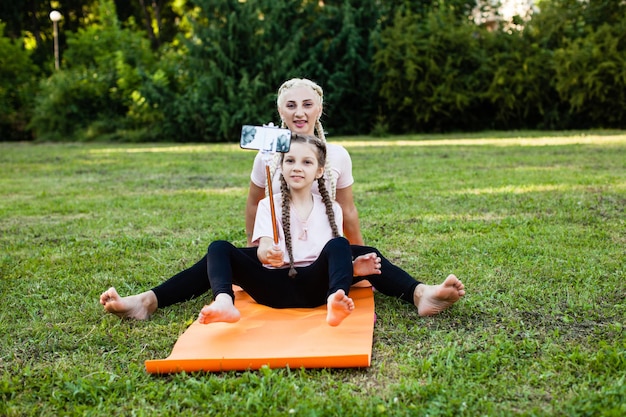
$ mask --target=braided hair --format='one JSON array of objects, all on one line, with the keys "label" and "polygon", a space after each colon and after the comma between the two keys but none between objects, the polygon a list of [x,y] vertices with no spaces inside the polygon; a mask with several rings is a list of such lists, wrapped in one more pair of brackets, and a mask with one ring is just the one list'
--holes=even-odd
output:
[{"label": "braided hair", "polygon": [[[291,196],[289,187],[284,177],[281,174],[282,221],[286,246],[290,264],[289,276],[294,277],[297,273],[294,266],[292,240],[290,227],[291,209],[290,211]],[[340,235],[336,222],[333,207],[333,201],[330,196],[326,187],[324,178],[322,176],[317,179],[319,191],[326,209],[326,213],[331,227],[333,237],[339,237]],[[321,166],[325,165],[327,153],[325,143],[320,139],[314,136],[298,134],[293,134],[291,140],[293,142],[313,144],[316,147],[318,164]],[[285,154],[281,154],[281,165]]]},{"label": "braided hair", "polygon": [[[278,89],[277,98],[277,106],[280,107],[284,104],[284,93],[295,87],[307,86],[319,95],[320,105],[323,105],[323,90],[319,85],[309,79],[299,78],[294,78],[284,82]],[[337,179],[332,170],[329,161],[326,159],[324,163],[325,173],[330,183],[330,197],[334,200],[336,197],[336,189]],[[319,118],[315,123],[315,132],[317,137],[326,145],[326,139],[323,127]],[[280,154],[276,154],[270,164],[271,177],[273,177],[277,167],[281,162],[282,158]],[[286,128],[287,127],[285,122],[281,120],[281,127]],[[266,195],[267,193],[267,186],[266,188]]]}]

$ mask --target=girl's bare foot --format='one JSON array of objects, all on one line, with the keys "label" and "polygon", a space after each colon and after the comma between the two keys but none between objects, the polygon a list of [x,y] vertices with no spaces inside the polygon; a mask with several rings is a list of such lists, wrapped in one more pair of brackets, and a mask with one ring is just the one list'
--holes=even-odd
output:
[{"label": "girl's bare foot", "polygon": [[418,314],[421,316],[430,316],[438,314],[448,308],[465,295],[464,285],[455,275],[450,274],[441,285],[432,285],[420,284],[416,287],[413,298],[415,306],[418,308]]},{"label": "girl's bare foot", "polygon": [[340,289],[328,297],[327,304],[327,323],[331,326],[338,326],[354,309],[354,301],[346,295],[344,290]]},{"label": "girl's bare foot", "polygon": [[381,275],[381,258],[377,256],[375,252],[373,252],[368,254],[359,256],[353,261],[353,275],[356,276]]},{"label": "girl's bare foot", "polygon": [[217,295],[214,301],[209,305],[204,306],[199,314],[198,321],[203,324],[207,324],[215,322],[224,322],[233,323],[239,321],[241,316],[239,310],[234,305],[233,299],[230,295],[223,293]]},{"label": "girl's bare foot", "polygon": [[158,305],[158,301],[153,291],[147,291],[133,296],[121,297],[117,292],[115,288],[111,287],[100,295],[100,302],[104,307],[105,311],[116,315],[121,318],[127,318],[139,320],[147,320],[156,310]]}]

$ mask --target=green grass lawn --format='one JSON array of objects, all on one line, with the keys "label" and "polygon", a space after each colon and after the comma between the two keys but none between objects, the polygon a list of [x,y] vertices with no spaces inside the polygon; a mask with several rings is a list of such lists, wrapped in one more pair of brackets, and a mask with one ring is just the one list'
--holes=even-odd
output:
[{"label": "green grass lawn", "polygon": [[121,144],[0,144],[0,416],[116,415],[331,416],[494,416],[499,415],[626,416],[626,213],[626,132],[602,132],[495,132],[465,135],[330,139],[345,145],[353,157],[355,181],[354,190],[365,241],[426,283],[437,283],[453,272],[466,284],[467,296],[453,308],[436,317],[420,318],[412,306],[377,293],[372,365],[366,369],[265,369],[249,372],[201,373],[156,376],[145,373],[144,360],[164,358],[211,295],[161,310],[146,322],[123,321],[102,311],[98,294],[113,284],[123,296],[146,290],[200,259],[211,241],[224,238],[242,246],[245,242],[243,214],[253,152],[240,150],[236,145]]}]

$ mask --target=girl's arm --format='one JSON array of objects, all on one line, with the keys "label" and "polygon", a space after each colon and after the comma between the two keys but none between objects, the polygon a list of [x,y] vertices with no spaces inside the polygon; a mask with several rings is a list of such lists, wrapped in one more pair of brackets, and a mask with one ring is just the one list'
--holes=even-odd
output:
[{"label": "girl's arm", "polygon": [[343,231],[345,236],[352,245],[364,245],[364,241],[360,229],[358,213],[353,197],[352,186],[336,190],[336,200],[341,206],[343,213]]}]

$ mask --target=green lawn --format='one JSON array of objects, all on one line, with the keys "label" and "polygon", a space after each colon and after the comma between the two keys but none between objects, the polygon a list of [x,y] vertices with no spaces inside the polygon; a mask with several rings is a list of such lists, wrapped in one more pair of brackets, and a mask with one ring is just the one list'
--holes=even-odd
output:
[{"label": "green lawn", "polygon": [[242,246],[245,242],[243,213],[253,153],[231,145],[125,144],[0,144],[0,416],[117,415],[336,416],[494,416],[499,415],[626,416],[626,211],[626,131],[596,132],[495,132],[465,135],[330,139],[347,146],[353,158],[355,181],[354,190],[365,240],[424,282],[437,283],[453,272],[466,283],[467,296],[451,309],[436,317],[420,318],[412,306],[377,294],[372,366],[366,369],[264,369],[252,372],[202,373],[155,376],[145,373],[144,360],[166,358],[176,340],[211,295],[162,310],[146,322],[123,321],[103,313],[97,296],[112,284],[124,295],[148,289],[199,259],[213,239],[226,239]]}]

